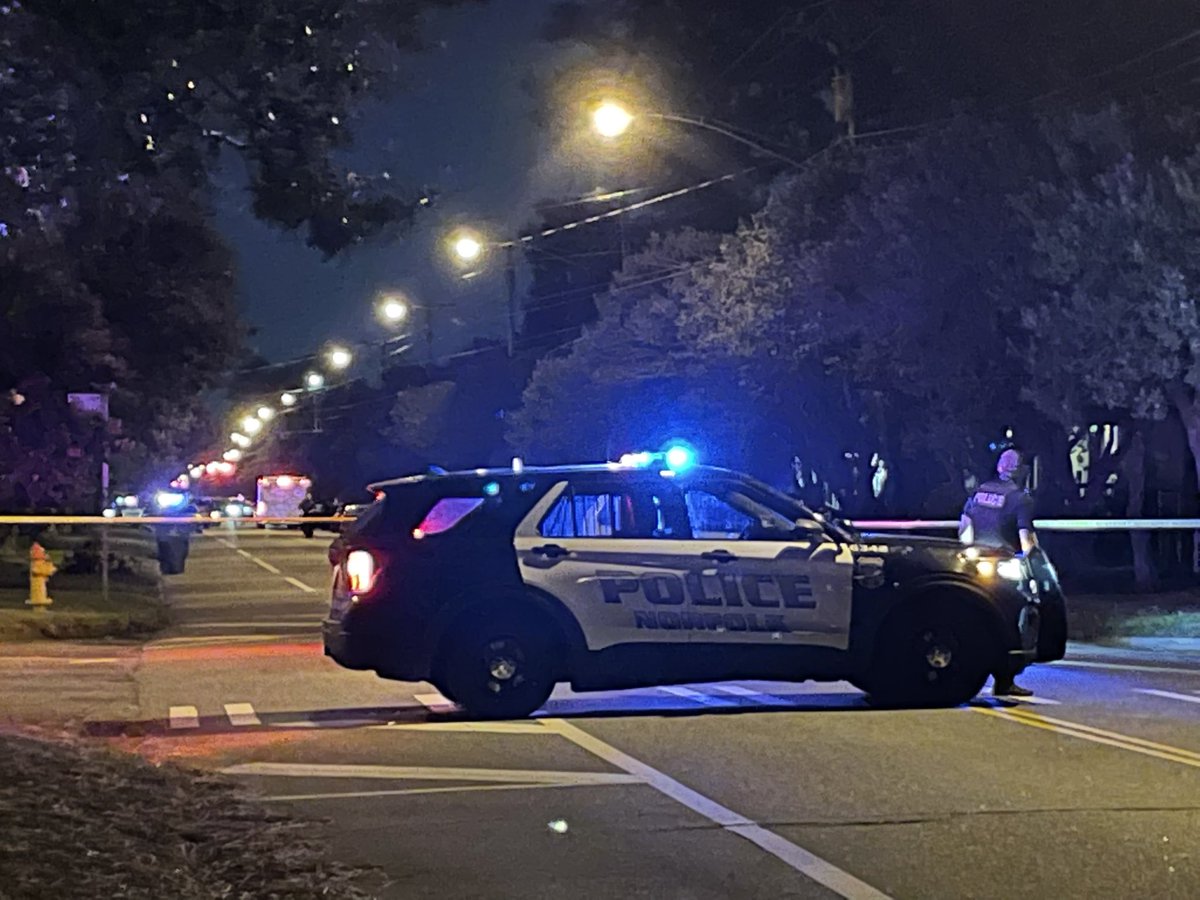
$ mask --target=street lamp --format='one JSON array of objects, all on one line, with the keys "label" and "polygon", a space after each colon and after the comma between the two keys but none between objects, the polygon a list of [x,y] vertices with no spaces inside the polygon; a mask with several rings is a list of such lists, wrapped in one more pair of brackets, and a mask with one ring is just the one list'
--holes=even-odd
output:
[{"label": "street lamp", "polygon": [[600,135],[606,138],[615,138],[624,134],[634,122],[634,116],[621,105],[613,101],[604,101],[592,113],[593,126]]},{"label": "street lamp", "polygon": [[327,363],[332,369],[340,371],[349,367],[353,361],[353,355],[351,351],[344,347],[335,345],[328,350],[326,356]]},{"label": "street lamp", "polygon": [[258,408],[257,413],[258,419],[264,422],[270,422],[275,416],[275,409],[265,405]]},{"label": "street lamp", "polygon": [[324,377],[319,372],[308,372],[304,377],[304,383],[307,390],[312,391],[317,391],[324,387],[325,381]]},{"label": "street lamp", "polygon": [[389,294],[381,297],[377,306],[377,312],[381,321],[389,325],[397,325],[407,319],[409,315],[409,303],[402,295],[394,294]]},{"label": "street lamp", "polygon": [[477,233],[467,230],[462,230],[451,236],[450,245],[456,258],[463,264],[470,264],[479,260],[484,250],[484,243]]},{"label": "street lamp", "polygon": [[230,435],[231,442],[236,446],[243,449],[249,447],[252,442],[250,437],[238,432],[235,432]]},{"label": "street lamp", "polygon": [[236,463],[240,461],[242,457],[242,450],[234,448],[226,451],[223,454],[223,460],[227,462]]},{"label": "street lamp", "polygon": [[257,435],[261,431],[263,424],[261,420],[253,416],[247,416],[242,419],[241,424],[243,432],[251,436]]},{"label": "street lamp", "polygon": [[[696,127],[722,135],[760,153],[798,168],[802,166],[801,162],[769,148],[723,125],[705,119],[671,113],[640,111],[637,116]],[[617,101],[605,100],[592,110],[592,128],[604,138],[614,139],[625,134],[633,124],[636,116]]]},{"label": "street lamp", "polygon": [[291,392],[286,392],[281,395],[280,400],[281,404],[285,407],[293,407],[297,402],[297,398],[295,394]]}]

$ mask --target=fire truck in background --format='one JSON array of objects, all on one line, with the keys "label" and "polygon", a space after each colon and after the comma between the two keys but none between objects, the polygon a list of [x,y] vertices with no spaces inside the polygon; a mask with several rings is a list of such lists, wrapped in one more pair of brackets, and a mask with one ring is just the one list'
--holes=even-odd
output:
[{"label": "fire truck in background", "polygon": [[[294,474],[261,475],[257,480],[257,492],[255,512],[257,518],[300,518],[304,512],[301,505],[311,488],[312,482],[310,478]],[[265,527],[266,523],[259,523],[261,527]]]}]

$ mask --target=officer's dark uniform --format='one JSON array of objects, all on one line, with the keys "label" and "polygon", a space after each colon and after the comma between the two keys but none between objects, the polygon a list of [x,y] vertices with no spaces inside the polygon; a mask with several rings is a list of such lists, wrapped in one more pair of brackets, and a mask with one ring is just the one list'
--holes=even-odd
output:
[{"label": "officer's dark uniform", "polygon": [[985,482],[979,486],[964,506],[963,515],[970,519],[973,527],[973,543],[1021,552],[1019,530],[1033,531],[1033,502],[1029,494],[1011,480],[999,479]]},{"label": "officer's dark uniform", "polygon": [[[973,544],[1008,549],[1018,553],[1022,551],[1019,533],[1021,529],[1033,533],[1033,501],[1029,494],[1013,480],[1002,477],[982,483],[967,501],[962,514],[971,521],[973,530]],[[1031,692],[1014,684],[1011,674],[1002,669],[994,673],[995,683],[993,692],[998,695],[1028,696]]]}]

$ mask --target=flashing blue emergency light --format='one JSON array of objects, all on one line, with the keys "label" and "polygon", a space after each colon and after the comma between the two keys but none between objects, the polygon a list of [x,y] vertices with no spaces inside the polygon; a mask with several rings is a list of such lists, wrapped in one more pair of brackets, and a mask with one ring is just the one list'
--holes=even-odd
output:
[{"label": "flashing blue emergency light", "polygon": [[696,453],[691,447],[681,444],[674,444],[665,449],[663,457],[666,465],[670,471],[678,473],[687,470],[696,464]]},{"label": "flashing blue emergency light", "polygon": [[501,487],[499,483],[495,481],[490,481],[483,486],[483,493],[489,497],[497,497],[500,493]]},{"label": "flashing blue emergency light", "polygon": [[158,507],[162,509],[174,509],[183,506],[186,501],[186,496],[181,493],[169,491],[159,491],[155,496],[155,502]]}]

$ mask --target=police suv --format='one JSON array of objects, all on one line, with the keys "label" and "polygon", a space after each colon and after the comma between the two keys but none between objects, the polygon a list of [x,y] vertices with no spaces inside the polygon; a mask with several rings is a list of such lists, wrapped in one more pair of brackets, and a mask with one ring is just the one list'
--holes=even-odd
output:
[{"label": "police suv", "polygon": [[325,653],[347,668],[373,670],[385,678],[430,682],[474,717],[521,717],[538,710],[559,680],[585,691],[738,679],[849,680],[884,705],[949,706],[972,699],[993,672],[1019,673],[1030,661],[1062,657],[1061,647],[1038,653],[1040,590],[1025,561],[997,550],[961,546],[956,541],[903,535],[861,534],[742,473],[692,464],[686,451],[637,455],[617,463],[494,470],[417,475],[373,485],[379,498],[329,548],[334,570],[331,610],[323,626]]}]

